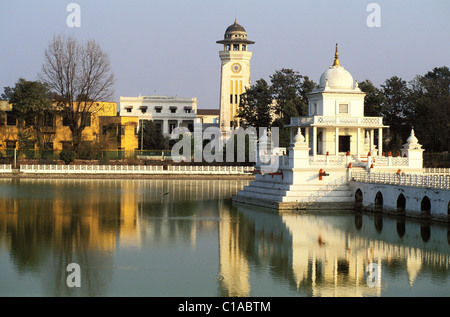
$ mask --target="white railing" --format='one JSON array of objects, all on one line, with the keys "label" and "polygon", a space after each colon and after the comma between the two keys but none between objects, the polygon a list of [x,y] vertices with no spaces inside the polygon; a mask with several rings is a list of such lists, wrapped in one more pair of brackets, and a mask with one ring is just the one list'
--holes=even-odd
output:
[{"label": "white railing", "polygon": [[407,174],[403,173],[381,172],[352,171],[351,179],[354,181],[371,183],[392,184],[405,186],[422,187],[444,189],[450,189],[450,175],[426,174]]},{"label": "white railing", "polygon": [[424,173],[435,174],[437,174],[450,175],[450,168],[424,168]]},{"label": "white railing", "polygon": [[12,171],[12,165],[10,164],[0,164],[0,173],[11,173]]},{"label": "white railing", "polygon": [[382,117],[346,117],[324,116],[315,116],[311,117],[292,117],[290,123],[291,126],[308,126],[312,124],[323,126],[326,125],[346,125],[350,124],[358,126],[367,127],[373,126],[378,127],[382,125]]},{"label": "white railing", "polygon": [[202,166],[160,165],[32,165],[22,164],[20,167],[20,172],[27,173],[59,173],[64,174],[68,173],[75,174],[240,174],[251,173],[255,167],[251,166],[214,166],[210,165]]}]

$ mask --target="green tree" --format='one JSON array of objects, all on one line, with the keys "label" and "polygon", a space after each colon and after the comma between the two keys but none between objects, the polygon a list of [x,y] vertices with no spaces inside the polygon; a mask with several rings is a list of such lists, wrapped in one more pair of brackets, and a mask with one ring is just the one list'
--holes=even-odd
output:
[{"label": "green tree", "polygon": [[372,116],[377,117],[382,116],[382,107],[385,101],[383,93],[376,87],[373,84],[370,80],[367,79],[357,84],[359,87],[366,95],[364,101],[364,116]]},{"label": "green tree", "polygon": [[443,67],[435,68],[422,76],[417,76],[410,82],[411,90],[411,101],[414,112],[412,119],[412,124],[421,143],[427,151],[436,152],[448,151],[450,144],[450,72],[449,67]]},{"label": "green tree", "polygon": [[392,140],[388,147],[389,150],[398,150],[401,145],[409,135],[410,119],[412,114],[412,110],[410,102],[410,91],[407,85],[406,81],[396,76],[393,76],[385,81],[385,82],[381,87],[381,91],[384,96],[384,101],[382,107],[382,113],[385,123],[391,128],[389,128]]},{"label": "green tree", "polygon": [[8,92],[13,113],[15,114],[18,119],[18,124],[19,134],[26,136],[27,144],[30,142],[27,134],[23,132],[24,128],[32,128],[34,132],[34,138],[39,149],[44,149],[45,144],[49,142],[52,134],[45,133],[44,129],[49,117],[51,117],[53,111],[51,101],[49,97],[49,91],[46,85],[38,81],[28,81],[22,78],[21,77],[12,90]]},{"label": "green tree", "polygon": [[256,128],[261,127],[265,127],[270,128],[272,121],[271,111],[272,103],[272,89],[264,79],[259,79],[259,80],[242,94],[239,108],[238,109],[238,115],[243,121],[245,127],[251,126]]}]

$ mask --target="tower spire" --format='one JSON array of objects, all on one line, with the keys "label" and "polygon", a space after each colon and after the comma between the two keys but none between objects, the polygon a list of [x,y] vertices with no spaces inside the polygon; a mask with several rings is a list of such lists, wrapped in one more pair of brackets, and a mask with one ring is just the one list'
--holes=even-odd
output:
[{"label": "tower spire", "polygon": [[340,66],[338,54],[338,43],[336,43],[335,56],[333,66]]}]

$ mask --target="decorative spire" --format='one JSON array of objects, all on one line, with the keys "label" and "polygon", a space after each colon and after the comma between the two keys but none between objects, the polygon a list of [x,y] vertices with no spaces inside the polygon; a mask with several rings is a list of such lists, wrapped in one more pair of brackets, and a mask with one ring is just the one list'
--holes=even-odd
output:
[{"label": "decorative spire", "polygon": [[334,62],[332,66],[340,66],[339,60],[338,57],[338,44],[336,43],[335,55]]},{"label": "decorative spire", "polygon": [[415,135],[414,130],[412,127],[411,133],[408,139],[407,138],[407,143],[412,144],[417,144],[418,142],[417,136],[416,138]]},{"label": "decorative spire", "polygon": [[305,142],[305,138],[302,134],[300,126],[299,128],[298,126],[297,133],[294,139],[294,143],[301,143]]}]

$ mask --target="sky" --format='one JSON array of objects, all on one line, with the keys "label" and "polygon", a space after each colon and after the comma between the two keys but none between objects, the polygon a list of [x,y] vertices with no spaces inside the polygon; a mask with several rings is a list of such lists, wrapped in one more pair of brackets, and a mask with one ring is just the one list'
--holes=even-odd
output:
[{"label": "sky", "polygon": [[[371,80],[378,88],[388,77],[397,76],[408,81],[419,75],[423,75],[435,67],[450,66],[450,0],[385,0],[381,1],[347,0],[238,0],[144,0],[0,0],[0,91],[6,86],[14,86],[18,79],[36,80],[44,59],[44,52],[55,34],[71,35],[81,42],[94,38],[109,56],[116,81],[113,101],[119,102],[120,96],[135,97],[139,95],[165,95],[183,98],[198,98],[198,108],[218,109],[220,89],[220,63],[219,52],[224,47],[215,41],[223,39],[226,28],[236,20],[246,29],[249,40],[256,42],[248,48],[253,52],[251,63],[251,80],[253,85],[260,77],[270,82],[270,77],[277,69],[290,68],[318,83],[320,75],[333,63],[335,44],[339,44],[339,58],[341,65],[350,72],[356,81]],[[80,8],[80,27],[68,27],[67,18],[73,12],[66,7],[74,1]]]}]

